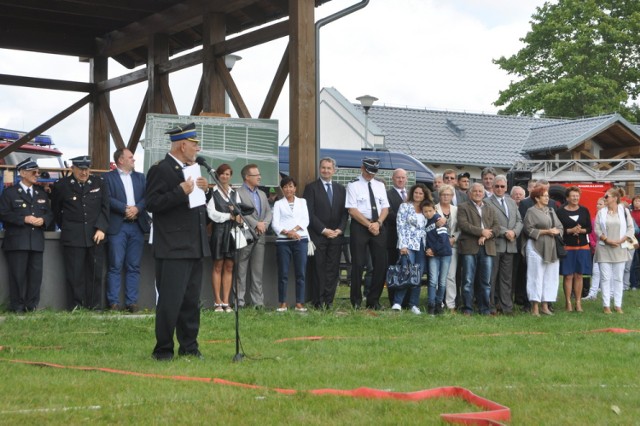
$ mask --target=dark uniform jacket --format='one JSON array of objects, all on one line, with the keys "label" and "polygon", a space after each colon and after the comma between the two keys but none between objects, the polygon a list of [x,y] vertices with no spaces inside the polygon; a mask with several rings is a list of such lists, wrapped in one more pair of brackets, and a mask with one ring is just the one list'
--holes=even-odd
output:
[{"label": "dark uniform jacket", "polygon": [[207,212],[205,205],[190,209],[188,197],[180,186],[180,183],[185,181],[181,166],[168,154],[165,158],[150,168],[147,174],[146,199],[147,210],[153,214],[153,241],[154,257],[161,259],[195,259],[210,256],[210,248],[206,231]]},{"label": "dark uniform jacket", "polygon": [[93,239],[95,232],[99,229],[106,234],[109,222],[109,196],[108,189],[101,176],[90,175],[82,188],[74,176],[70,175],[57,181],[54,185],[52,197],[52,208],[57,223],[61,230],[61,242],[63,246],[80,247],[90,247],[94,245]]},{"label": "dark uniform jacket", "polygon": [[[3,242],[3,249],[7,251],[16,250],[24,250],[42,252],[44,248],[44,230],[53,222],[54,218],[49,202],[48,196],[42,187],[34,185],[32,189],[32,201],[19,183],[5,189],[0,199],[0,218],[4,224],[5,234]],[[44,219],[44,226],[36,227],[26,224],[24,218],[30,215]]]}]

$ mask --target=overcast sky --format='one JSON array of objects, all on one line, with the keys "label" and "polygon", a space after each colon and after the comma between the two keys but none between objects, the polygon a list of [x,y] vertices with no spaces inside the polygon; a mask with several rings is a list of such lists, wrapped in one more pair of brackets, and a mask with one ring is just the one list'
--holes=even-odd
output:
[{"label": "overcast sky", "polygon": [[[545,3],[541,0],[372,0],[367,7],[322,28],[320,34],[320,87],[334,87],[354,103],[359,95],[369,94],[379,98],[378,104],[445,110],[493,113],[498,110],[493,104],[500,90],[507,88],[511,78],[492,63],[492,59],[513,54],[522,47],[520,40],[530,29],[530,18],[536,7]],[[83,97],[83,93],[78,93],[0,86],[0,127],[24,131],[31,130]],[[237,53],[244,58],[232,69],[232,75],[252,115],[257,117],[288,40],[282,39]],[[0,49],[0,73],[85,82],[89,80],[89,65],[75,58]],[[67,159],[87,153],[88,107],[85,107],[47,131]],[[146,83],[112,92],[111,106],[124,139],[128,139],[144,94]],[[189,114],[201,72],[201,65],[171,74],[170,85],[180,114]],[[288,134],[288,85],[286,85],[272,118],[280,120],[280,141]],[[354,4],[356,0],[334,0],[316,9],[316,20]],[[110,60],[108,73],[111,78],[131,71]],[[237,116],[232,106],[232,116]]]}]

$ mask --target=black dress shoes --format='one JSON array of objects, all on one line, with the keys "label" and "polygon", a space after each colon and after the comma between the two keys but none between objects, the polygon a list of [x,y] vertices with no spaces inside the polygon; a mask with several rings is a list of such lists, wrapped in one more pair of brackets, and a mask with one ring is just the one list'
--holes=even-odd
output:
[{"label": "black dress shoes", "polygon": [[151,357],[157,361],[171,361],[175,355],[171,352],[154,352]]},{"label": "black dress shoes", "polygon": [[189,351],[179,352],[179,356],[183,357],[186,356],[198,358],[198,359],[203,360],[205,359],[201,352],[197,349],[193,351]]}]

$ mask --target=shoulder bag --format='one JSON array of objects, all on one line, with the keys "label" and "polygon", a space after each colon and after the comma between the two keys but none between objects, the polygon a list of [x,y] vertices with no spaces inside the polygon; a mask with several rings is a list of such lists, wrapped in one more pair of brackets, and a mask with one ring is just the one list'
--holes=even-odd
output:
[{"label": "shoulder bag", "polygon": [[[555,236],[554,234],[555,241],[555,245],[557,257],[560,259],[564,258],[567,256],[567,252],[565,247],[565,243],[562,236],[558,234],[556,234]],[[554,218],[555,214],[550,208],[550,212],[552,223],[552,227],[555,228],[555,222]]]},{"label": "shoulder bag", "polygon": [[408,255],[401,255],[396,264],[388,267],[386,280],[388,289],[399,289],[409,287],[419,286],[421,278],[418,264],[414,264],[410,262]]}]

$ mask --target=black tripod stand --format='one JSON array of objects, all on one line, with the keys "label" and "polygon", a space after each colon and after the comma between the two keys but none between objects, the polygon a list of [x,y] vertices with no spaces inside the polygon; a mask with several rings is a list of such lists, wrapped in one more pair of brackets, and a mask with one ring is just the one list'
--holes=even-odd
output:
[{"label": "black tripod stand", "polygon": [[[235,331],[235,342],[236,352],[233,358],[233,362],[241,362],[245,355],[240,351],[241,345],[240,341],[239,324],[240,324],[239,315],[238,282],[238,272],[237,272],[239,256],[239,249],[235,248],[233,257],[234,261],[232,273],[232,279],[234,295]],[[234,214],[244,217],[253,213],[253,207],[236,203],[235,197],[231,196],[231,193],[227,193],[226,196],[233,208]],[[211,177],[218,188],[222,189],[216,173],[206,162],[203,157],[198,156],[195,161],[201,166],[205,167]],[[257,241],[257,236],[254,230],[249,227],[241,229],[236,222],[231,229],[231,233],[236,233],[235,241],[238,241],[237,233],[243,233],[244,229],[248,229],[252,236],[252,241]],[[256,247],[252,244],[251,251]]]}]

